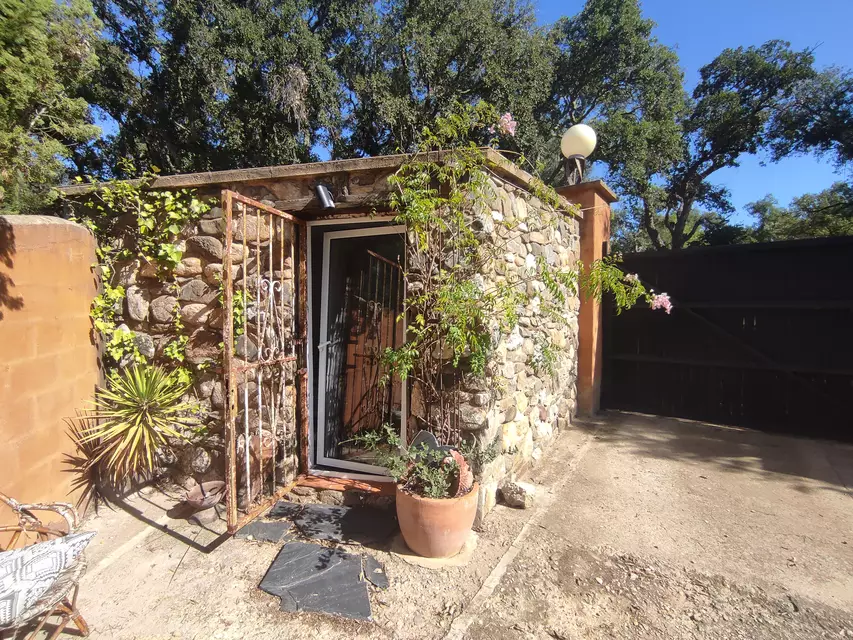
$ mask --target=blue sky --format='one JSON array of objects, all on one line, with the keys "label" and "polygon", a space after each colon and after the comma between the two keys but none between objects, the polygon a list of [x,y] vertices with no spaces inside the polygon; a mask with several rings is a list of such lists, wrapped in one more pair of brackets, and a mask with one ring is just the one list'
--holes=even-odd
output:
[{"label": "blue sky", "polygon": [[[725,48],[760,44],[770,39],[782,39],[791,42],[793,47],[800,49],[818,46],[815,55],[817,67],[833,66],[853,67],[853,46],[849,30],[853,24],[853,0],[642,0],[644,15],[657,23],[656,35],[660,42],[676,49],[686,76],[688,87],[692,88],[698,78],[698,70]],[[738,210],[733,219],[746,222],[750,217],[742,213],[744,205],[771,193],[783,204],[802,194],[822,190],[841,177],[833,172],[832,163],[811,157],[790,158],[777,164],[761,166],[761,158],[746,157],[738,168],[726,169],[716,173],[713,180],[730,188],[733,202]],[[537,8],[537,17],[540,23],[551,23],[562,15],[574,15],[584,6],[582,0],[535,0]]]}]

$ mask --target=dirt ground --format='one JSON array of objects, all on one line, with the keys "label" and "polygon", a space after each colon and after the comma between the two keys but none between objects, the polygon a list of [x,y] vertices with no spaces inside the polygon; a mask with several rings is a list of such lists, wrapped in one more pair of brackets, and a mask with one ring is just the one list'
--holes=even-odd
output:
[{"label": "dirt ground", "polygon": [[90,569],[81,588],[81,609],[98,639],[259,639],[368,638],[373,639],[690,638],[853,638],[853,447],[681,421],[613,413],[598,422],[578,423],[561,436],[531,476],[540,489],[536,507],[522,512],[498,505],[479,534],[479,543],[469,566],[436,571],[409,565],[383,548],[368,550],[385,563],[392,587],[371,594],[375,622],[355,623],[322,616],[279,612],[277,599],[256,589],[279,546],[220,537],[221,523],[204,527],[166,515],[176,496],[151,488],[113,509],[103,509],[83,527],[100,532],[89,553]]}]

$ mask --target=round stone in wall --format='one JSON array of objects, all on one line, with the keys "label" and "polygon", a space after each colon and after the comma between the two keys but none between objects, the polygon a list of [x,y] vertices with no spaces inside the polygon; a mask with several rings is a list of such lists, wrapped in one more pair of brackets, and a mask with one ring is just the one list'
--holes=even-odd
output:
[{"label": "round stone in wall", "polygon": [[169,323],[173,320],[178,304],[178,300],[173,296],[165,295],[154,299],[150,304],[150,316],[153,321],[159,323]]}]

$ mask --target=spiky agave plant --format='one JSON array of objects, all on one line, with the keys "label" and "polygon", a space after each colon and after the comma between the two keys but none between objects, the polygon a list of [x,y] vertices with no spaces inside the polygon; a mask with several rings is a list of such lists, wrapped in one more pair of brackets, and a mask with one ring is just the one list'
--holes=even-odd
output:
[{"label": "spiky agave plant", "polygon": [[102,463],[114,484],[155,470],[155,457],[158,450],[169,447],[169,438],[186,439],[177,429],[182,426],[192,426],[197,422],[191,414],[192,404],[182,402],[182,398],[189,388],[189,383],[180,381],[175,372],[167,372],[159,366],[138,365],[119,372],[110,378],[106,388],[97,389],[94,411],[90,414],[98,423],[86,429],[81,438],[82,443],[96,443],[98,453],[92,460],[92,464]]}]

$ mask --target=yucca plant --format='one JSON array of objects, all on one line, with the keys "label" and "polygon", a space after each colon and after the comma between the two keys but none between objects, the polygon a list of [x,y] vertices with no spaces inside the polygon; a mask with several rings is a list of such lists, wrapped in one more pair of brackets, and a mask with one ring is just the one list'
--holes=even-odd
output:
[{"label": "yucca plant", "polygon": [[178,428],[195,426],[197,420],[190,414],[194,406],[181,400],[191,385],[180,380],[175,372],[167,372],[163,368],[149,365],[136,365],[110,376],[107,387],[97,389],[94,411],[90,415],[98,423],[85,429],[80,440],[83,443],[96,443],[97,453],[90,463],[101,463],[115,486],[125,480],[154,471],[156,453],[161,449],[169,447],[169,438],[185,439]]}]

